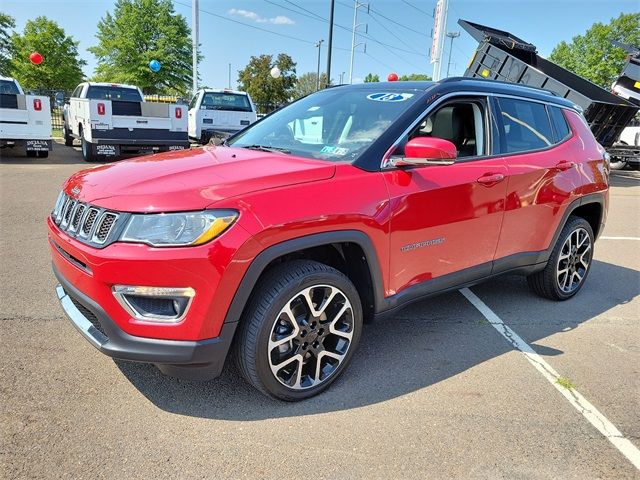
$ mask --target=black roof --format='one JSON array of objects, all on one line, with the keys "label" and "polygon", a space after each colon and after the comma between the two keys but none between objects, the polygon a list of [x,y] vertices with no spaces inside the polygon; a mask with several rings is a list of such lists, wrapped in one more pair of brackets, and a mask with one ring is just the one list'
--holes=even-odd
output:
[{"label": "black roof", "polygon": [[338,86],[333,88],[347,88],[367,90],[402,91],[425,91],[433,89],[439,93],[447,93],[460,91],[492,93],[517,96],[552,103],[562,107],[576,109],[574,103],[558,96],[549,91],[533,87],[517,84],[486,79],[463,77],[450,77],[437,82],[421,81],[373,82],[350,85]]}]

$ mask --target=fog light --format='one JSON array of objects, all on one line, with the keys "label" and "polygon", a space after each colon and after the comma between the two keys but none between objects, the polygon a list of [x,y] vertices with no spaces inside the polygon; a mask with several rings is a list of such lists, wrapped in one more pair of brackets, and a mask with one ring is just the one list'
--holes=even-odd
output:
[{"label": "fog light", "polygon": [[116,285],[112,289],[114,296],[123,308],[136,319],[149,322],[176,323],[182,320],[185,316],[195,295],[195,291],[191,288],[157,287],[133,286]]}]

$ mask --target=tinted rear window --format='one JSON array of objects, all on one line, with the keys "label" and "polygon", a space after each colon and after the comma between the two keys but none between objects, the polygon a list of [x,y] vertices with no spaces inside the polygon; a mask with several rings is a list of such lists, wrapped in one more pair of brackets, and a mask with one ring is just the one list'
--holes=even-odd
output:
[{"label": "tinted rear window", "polygon": [[553,144],[553,135],[549,118],[544,104],[506,98],[499,98],[499,102],[502,125],[502,137],[501,142],[503,153],[514,153],[547,148]]},{"label": "tinted rear window", "polygon": [[549,107],[549,111],[552,123],[555,131],[556,137],[556,142],[561,142],[571,134],[571,131],[568,125],[565,117],[560,108],[556,107]]},{"label": "tinted rear window", "polygon": [[200,108],[208,110],[221,110],[234,111],[251,112],[252,108],[247,95],[228,93],[220,93],[208,92],[204,94]]},{"label": "tinted rear window", "polygon": [[20,93],[15,83],[15,82],[7,80],[0,80],[0,94],[18,94]]},{"label": "tinted rear window", "polygon": [[107,86],[90,86],[87,91],[86,98],[91,99],[124,101],[137,102],[141,102],[142,100],[138,90],[130,88]]}]

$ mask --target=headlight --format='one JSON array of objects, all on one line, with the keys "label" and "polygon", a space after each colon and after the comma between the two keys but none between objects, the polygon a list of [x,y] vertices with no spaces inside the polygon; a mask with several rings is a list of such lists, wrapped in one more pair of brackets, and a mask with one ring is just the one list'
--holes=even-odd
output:
[{"label": "headlight", "polygon": [[238,216],[238,212],[227,210],[213,210],[207,211],[178,213],[144,214],[133,214],[129,220],[120,240],[126,242],[146,243],[155,246],[190,246],[203,244],[218,236],[231,226]]}]

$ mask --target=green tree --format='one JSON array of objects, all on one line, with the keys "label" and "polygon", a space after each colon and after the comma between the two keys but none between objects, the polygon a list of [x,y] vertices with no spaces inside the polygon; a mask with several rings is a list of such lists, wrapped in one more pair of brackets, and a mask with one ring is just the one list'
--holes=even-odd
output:
[{"label": "green tree", "polygon": [[380,82],[380,79],[378,75],[376,74],[368,73],[364,79],[364,83]]},{"label": "green tree", "polygon": [[4,76],[8,76],[10,73],[11,37],[11,31],[15,26],[15,21],[11,16],[0,12],[0,75]]},{"label": "green tree", "polygon": [[[88,49],[98,60],[94,78],[98,81],[125,83],[137,85],[147,94],[155,94],[159,93],[184,95],[189,91],[192,84],[192,49],[190,36],[191,32],[184,15],[175,14],[171,0],[117,0],[113,14],[107,12],[98,24],[97,45]],[[149,67],[149,62],[155,59],[161,63],[161,70],[155,74]]]},{"label": "green tree", "polygon": [[[293,98],[296,99],[307,95],[313,93],[317,90],[317,79],[318,77],[316,72],[309,72],[298,77],[293,93]],[[324,89],[327,85],[327,78],[326,73],[321,73],[320,78],[320,89]]]},{"label": "green tree", "polygon": [[[252,56],[247,66],[239,72],[238,81],[238,89],[247,92],[258,106],[259,111],[266,112],[279,105],[289,102],[293,95],[297,79],[296,74],[296,64],[288,54],[280,53],[274,61],[273,55]],[[276,79],[271,76],[271,69],[277,66],[282,74]]]},{"label": "green tree", "polygon": [[412,74],[407,75],[403,75],[399,77],[399,81],[431,81],[432,79],[429,75],[412,73]]},{"label": "green tree", "polygon": [[556,46],[549,57],[551,61],[579,75],[604,88],[608,89],[619,74],[625,62],[626,51],[612,45],[611,41],[615,40],[640,47],[640,12],[631,14],[622,14],[618,17],[611,20],[609,24],[595,23],[584,34],[573,37],[570,43],[563,41]]},{"label": "green tree", "polygon": [[[40,89],[61,89],[70,90],[83,80],[84,76],[82,69],[86,62],[78,57],[78,43],[71,36],[67,36],[64,30],[55,22],[43,16],[40,16],[27,22],[22,34],[14,32],[11,38],[11,75],[17,79],[25,90]],[[39,52],[45,60],[39,65],[35,65],[30,62],[29,55],[35,51]]]}]

